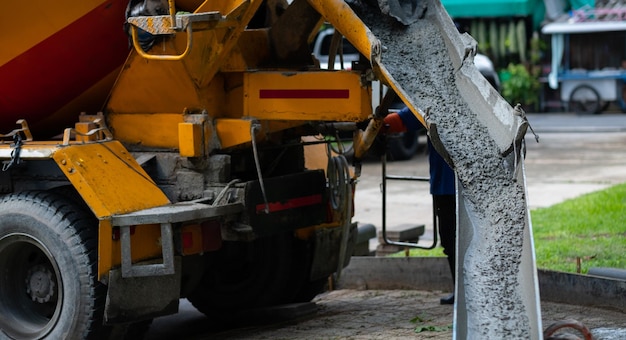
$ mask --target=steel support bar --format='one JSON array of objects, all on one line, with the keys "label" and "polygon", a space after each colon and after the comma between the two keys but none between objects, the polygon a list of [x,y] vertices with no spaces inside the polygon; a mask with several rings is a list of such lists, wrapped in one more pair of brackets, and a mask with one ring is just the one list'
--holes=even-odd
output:
[{"label": "steel support bar", "polygon": [[384,242],[389,245],[430,250],[436,247],[438,239],[437,233],[438,227],[438,220],[436,214],[435,202],[433,200],[433,212],[432,210],[433,218],[433,242],[428,246],[422,246],[417,243],[396,241],[390,240],[387,235],[387,227],[386,223],[387,219],[387,180],[406,181],[428,182],[430,178],[429,177],[415,176],[410,176],[388,175],[386,169],[386,155],[381,156],[382,172],[382,183],[381,187],[382,191],[382,237]]},{"label": "steel support bar", "polygon": [[162,223],[160,227],[161,231],[162,263],[133,265],[132,260],[130,236],[130,226],[120,226],[121,238],[121,248],[122,260],[121,269],[123,278],[135,277],[158,276],[174,274],[175,270],[174,263],[174,252],[172,228],[171,223]]},{"label": "steel support bar", "polygon": [[[146,209],[122,215],[115,215],[111,217],[111,225],[120,227],[121,249],[121,269],[123,278],[167,275],[174,274],[174,249],[172,223],[197,220],[204,220],[220,216],[237,213],[243,211],[243,205],[238,203],[219,206],[214,206],[201,203],[189,202],[181,202],[158,207]],[[150,264],[133,264],[130,235],[130,226],[141,224],[160,224],[161,233],[162,263]]]},{"label": "steel support bar", "polygon": [[214,206],[201,203],[183,202],[172,204],[137,211],[126,214],[115,215],[111,216],[111,225],[116,226],[148,224],[175,223],[179,222],[208,219],[224,215],[233,214],[243,211],[244,207],[241,203],[237,203]]}]

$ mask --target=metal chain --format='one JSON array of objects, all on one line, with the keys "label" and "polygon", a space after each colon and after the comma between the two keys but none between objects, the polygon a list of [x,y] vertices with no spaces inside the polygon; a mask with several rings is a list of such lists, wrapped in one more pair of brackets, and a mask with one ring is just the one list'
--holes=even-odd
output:
[{"label": "metal chain", "polygon": [[4,162],[2,169],[3,172],[6,171],[14,165],[20,164],[21,162],[20,157],[21,147],[23,143],[20,133],[16,133],[13,137],[14,142],[12,145],[14,148],[11,153],[11,157],[10,161],[6,162]]}]

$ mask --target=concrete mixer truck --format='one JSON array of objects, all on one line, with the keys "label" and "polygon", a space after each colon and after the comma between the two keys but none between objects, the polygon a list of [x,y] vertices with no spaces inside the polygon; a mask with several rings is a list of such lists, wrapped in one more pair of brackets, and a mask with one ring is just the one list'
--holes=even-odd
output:
[{"label": "concrete mixer truck", "polygon": [[[348,264],[357,230],[352,220],[352,199],[361,159],[378,133],[392,96],[398,96],[428,129],[430,137],[456,169],[466,198],[481,171],[474,169],[473,182],[467,175],[467,159],[493,158],[504,171],[501,180],[523,190],[521,151],[525,120],[505,102],[472,65],[475,43],[468,35],[459,36],[442,6],[433,0],[408,3],[388,1],[386,6],[336,0],[236,0],[214,1],[188,0],[64,0],[56,1],[10,1],[3,4],[0,43],[0,217],[0,336],[17,339],[119,338],[139,322],[177,312],[179,299],[186,297],[204,314],[222,318],[234,310],[309,300]],[[322,70],[310,50],[310,41],[325,21],[335,27],[362,55],[349,70]],[[420,43],[442,46],[440,56],[449,69],[450,79],[421,80],[407,77],[423,66]],[[487,156],[475,152],[447,131],[455,124],[462,129],[482,128]],[[329,138],[344,130],[354,131],[354,164],[328,150]],[[418,91],[443,84],[456,90],[445,99],[465,103],[461,108],[438,108],[439,96]],[[513,307],[515,317],[503,316],[509,326],[517,321],[531,333],[539,328],[533,318]],[[513,213],[522,236],[529,234],[524,195],[510,201],[523,203]],[[371,83],[376,80],[390,88],[377,109],[373,111]],[[458,324],[470,324],[464,332],[472,335],[474,314],[469,308]],[[522,309],[533,310],[532,289],[522,291]],[[410,29],[423,22],[438,31],[417,36]],[[473,212],[482,210],[480,203],[460,215],[470,221],[481,220]],[[392,35],[414,39],[404,47],[393,46]],[[393,55],[414,58],[412,64],[394,62]],[[480,301],[468,289],[467,306]],[[526,250],[522,256],[522,268],[529,267]],[[519,257],[513,256],[513,271],[518,270]],[[500,324],[502,315],[486,321]],[[529,249],[526,237],[518,248]],[[463,119],[478,121],[465,126]],[[454,112],[465,109],[466,117]],[[432,44],[434,37],[444,45]]]}]

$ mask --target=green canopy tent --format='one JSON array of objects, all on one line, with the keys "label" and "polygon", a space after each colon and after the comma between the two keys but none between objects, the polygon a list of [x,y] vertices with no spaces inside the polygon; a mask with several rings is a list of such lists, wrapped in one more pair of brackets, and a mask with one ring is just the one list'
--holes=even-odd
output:
[{"label": "green canopy tent", "polygon": [[442,3],[451,17],[456,18],[474,18],[497,17],[527,16],[535,13],[538,4],[543,7],[543,1],[539,0],[442,0]]}]

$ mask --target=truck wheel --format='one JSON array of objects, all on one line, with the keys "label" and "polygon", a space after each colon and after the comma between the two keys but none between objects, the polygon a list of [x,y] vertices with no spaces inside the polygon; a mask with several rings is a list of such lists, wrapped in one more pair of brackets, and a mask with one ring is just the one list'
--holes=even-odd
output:
[{"label": "truck wheel", "polygon": [[603,105],[599,94],[594,88],[588,85],[579,85],[571,92],[570,96],[569,107],[570,111],[573,111],[578,114],[596,114],[601,113]]},{"label": "truck wheel", "polygon": [[206,255],[204,274],[200,282],[187,298],[200,312],[224,322],[229,320],[221,320],[220,316],[230,317],[226,311],[234,312],[240,310],[275,305],[284,303],[290,298],[288,293],[292,291],[289,286],[292,263],[291,255],[292,249],[292,238],[287,235],[274,235],[260,238],[251,242],[224,242],[222,247],[219,251]]},{"label": "truck wheel", "polygon": [[322,278],[324,279],[319,279],[305,283],[300,290],[294,300],[294,302],[309,302],[318,295],[328,290],[328,284],[329,278]]},{"label": "truck wheel", "polygon": [[19,339],[37,339],[88,338],[101,331],[102,310],[106,291],[105,287],[96,281],[97,247],[97,222],[93,216],[55,194],[43,192],[26,192],[0,197],[0,284],[0,334]]},{"label": "truck wheel", "polygon": [[419,145],[418,140],[418,136],[419,136],[417,131],[405,131],[402,135],[395,138],[389,138],[388,143],[388,154],[391,160],[406,160],[410,159],[414,156],[418,149]]},{"label": "truck wheel", "polygon": [[312,280],[309,279],[312,269],[314,252],[314,244],[313,240],[295,240],[295,244],[293,256],[294,260],[294,264],[291,276],[291,285],[296,289],[294,297],[291,302],[299,303],[300,302],[308,302],[310,301],[319,294],[327,290],[328,277]]}]

